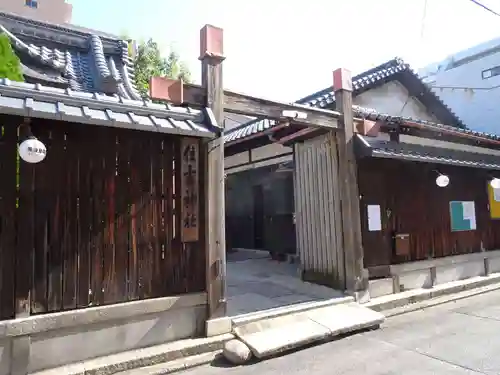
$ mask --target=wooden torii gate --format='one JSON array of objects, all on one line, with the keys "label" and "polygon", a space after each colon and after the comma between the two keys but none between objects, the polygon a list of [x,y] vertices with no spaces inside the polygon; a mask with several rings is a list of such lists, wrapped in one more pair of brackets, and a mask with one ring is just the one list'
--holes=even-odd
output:
[{"label": "wooden torii gate", "polygon": [[[353,144],[354,125],[352,107],[352,86],[349,72],[341,69],[334,73],[335,89],[339,112],[295,104],[283,103],[236,93],[223,88],[222,68],[224,59],[223,48],[223,29],[206,24],[200,31],[200,58],[202,69],[202,85],[184,84],[182,82],[153,76],[150,86],[151,98],[197,107],[210,107],[217,124],[224,124],[224,112],[274,120],[310,127],[337,131],[341,140],[339,149],[340,169],[342,220],[344,244],[345,280],[346,291],[355,295],[367,289],[367,281],[363,276],[363,250],[362,246],[358,188],[356,173],[356,162]],[[209,301],[209,320],[226,315],[225,215],[224,196],[224,154],[223,127],[217,137],[204,146],[209,148],[208,166],[207,221],[205,229],[207,246],[207,289]]]}]

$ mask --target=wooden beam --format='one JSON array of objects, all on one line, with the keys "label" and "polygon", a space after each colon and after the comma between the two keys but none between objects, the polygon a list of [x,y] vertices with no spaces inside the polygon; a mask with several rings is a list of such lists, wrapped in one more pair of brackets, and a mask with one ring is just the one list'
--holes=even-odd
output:
[{"label": "wooden beam", "polygon": [[[266,99],[254,97],[247,95],[224,90],[224,112],[232,113],[254,117],[263,117],[274,120],[280,120],[284,119],[289,120],[292,124],[296,124],[331,129],[337,129],[339,113],[334,111],[316,108],[304,105],[283,103]],[[185,84],[183,98],[184,104],[195,107],[202,107],[206,101],[204,89],[200,86],[189,84]],[[291,118],[284,115],[284,111],[297,112],[305,114],[305,118]]]},{"label": "wooden beam", "polygon": [[[18,237],[16,253],[15,286],[16,314],[15,318],[24,318],[31,315],[31,298],[33,257],[35,225],[34,224],[34,217],[35,169],[34,165],[20,160],[19,163],[19,200],[17,233]],[[19,128],[19,136],[22,141],[31,135],[30,125],[29,120],[23,123]]]},{"label": "wooden beam", "polygon": [[[224,140],[222,131],[219,137],[205,143],[203,149],[206,161],[205,166],[205,208],[206,273],[206,278],[209,308],[209,320],[226,315],[226,292],[225,220],[224,177]],[[215,119],[220,126],[224,124],[224,93],[223,88],[222,65],[223,60],[222,39],[223,34],[222,29],[207,25],[200,30],[200,58],[202,66],[202,84],[206,94],[203,105],[212,109]]]},{"label": "wooden beam", "polygon": [[346,290],[351,293],[359,300],[368,288],[368,279],[364,272],[364,268],[359,197],[359,191],[357,179],[357,165],[354,147],[354,123],[352,107],[352,82],[350,72],[344,69],[339,69],[334,72],[334,88],[337,108],[342,114],[342,124],[343,132],[337,132],[337,137],[339,149],[339,170],[340,174],[342,218],[346,283],[345,284]]}]

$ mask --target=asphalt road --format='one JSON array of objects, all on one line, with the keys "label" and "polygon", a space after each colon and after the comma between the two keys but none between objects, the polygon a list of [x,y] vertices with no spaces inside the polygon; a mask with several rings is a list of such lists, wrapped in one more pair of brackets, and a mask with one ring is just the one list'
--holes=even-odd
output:
[{"label": "asphalt road", "polygon": [[379,330],[360,333],[355,335],[287,354],[279,357],[238,367],[229,367],[221,363],[215,363],[183,372],[183,375],[256,375],[301,374],[330,375],[417,375],[434,374],[445,375],[500,374],[500,290],[484,294],[387,319]]}]

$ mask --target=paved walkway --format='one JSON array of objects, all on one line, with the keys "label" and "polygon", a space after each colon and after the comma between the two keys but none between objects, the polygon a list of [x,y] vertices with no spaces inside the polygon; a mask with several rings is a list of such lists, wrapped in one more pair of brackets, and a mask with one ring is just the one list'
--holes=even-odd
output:
[{"label": "paved walkway", "polygon": [[355,335],[329,343],[312,347],[276,358],[240,367],[226,367],[220,362],[186,371],[182,375],[282,375],[308,374],[323,375],[484,375],[500,375],[500,290],[488,293],[403,315],[389,318],[379,330]]},{"label": "paved walkway", "polygon": [[285,262],[271,261],[268,252],[241,250],[232,254],[228,254],[227,260],[228,306],[228,315],[231,316],[304,302],[324,300],[334,298],[341,297],[342,293],[329,288],[301,281],[298,274],[297,265]]}]

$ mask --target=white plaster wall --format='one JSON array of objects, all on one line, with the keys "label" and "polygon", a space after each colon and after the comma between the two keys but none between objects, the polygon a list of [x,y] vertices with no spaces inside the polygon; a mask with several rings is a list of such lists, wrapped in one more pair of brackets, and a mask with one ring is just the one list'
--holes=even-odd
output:
[{"label": "white plaster wall", "polygon": [[369,283],[369,289],[370,297],[373,298],[379,297],[381,296],[393,294],[393,282],[392,278],[385,278],[383,279],[370,280]]},{"label": "white plaster wall", "polygon": [[380,87],[369,90],[357,96],[353,100],[354,104],[364,107],[373,109],[378,112],[397,116],[412,117],[412,118],[436,122],[438,121],[433,115],[429,113],[423,104],[413,97],[409,97],[409,93],[403,85],[396,81],[390,82]]},{"label": "white plaster wall", "polygon": [[11,364],[12,348],[11,341],[8,339],[2,339],[4,340],[0,340],[0,375],[9,375],[11,371]]},{"label": "white plaster wall", "polygon": [[459,280],[463,280],[469,278],[477,276],[483,276],[485,273],[484,260],[482,259],[477,260],[465,263],[447,265],[436,267],[436,284],[441,284]]},{"label": "white plaster wall", "polygon": [[275,143],[267,145],[251,150],[251,158],[252,162],[260,160],[265,158],[276,157],[288,153],[292,152],[292,147],[286,147],[280,144]]},{"label": "white plaster wall", "polygon": [[500,272],[500,257],[494,257],[489,259],[489,271],[492,273],[496,273]]},{"label": "white plaster wall", "polygon": [[399,284],[402,291],[407,290],[423,288],[430,288],[432,285],[432,279],[430,269],[424,269],[422,270],[415,270],[408,272],[400,274],[399,279]]},{"label": "white plaster wall", "polygon": [[59,24],[70,23],[72,16],[72,5],[65,0],[38,0],[38,8],[34,9],[26,6],[26,0],[0,0],[0,10],[2,11],[11,12],[18,15],[32,19],[54,23]]},{"label": "white plaster wall", "polygon": [[4,321],[0,321],[0,375],[21,374],[30,373],[130,350],[138,349],[182,339],[203,336],[207,312],[207,293],[196,293],[173,297],[167,297],[54,313],[42,314],[35,316]]},{"label": "white plaster wall", "polygon": [[225,157],[224,162],[224,167],[225,169],[237,166],[243,164],[248,163],[250,160],[250,151],[246,151],[241,153]]},{"label": "white plaster wall", "polygon": [[123,319],[114,321],[52,331],[31,335],[31,346],[28,369],[30,373],[41,370],[60,366],[88,359],[140,348],[152,346],[190,337],[198,337],[202,335],[206,316],[206,306],[198,306],[167,311],[159,313],[140,316],[130,319]]},{"label": "white plaster wall", "polygon": [[[230,156],[224,158],[224,167],[227,171],[227,173],[234,173],[245,170],[270,165],[286,162],[292,160],[292,148],[275,143],[268,145]],[[270,159],[268,160],[263,161],[263,159]],[[248,164],[250,162],[253,164]]]}]

